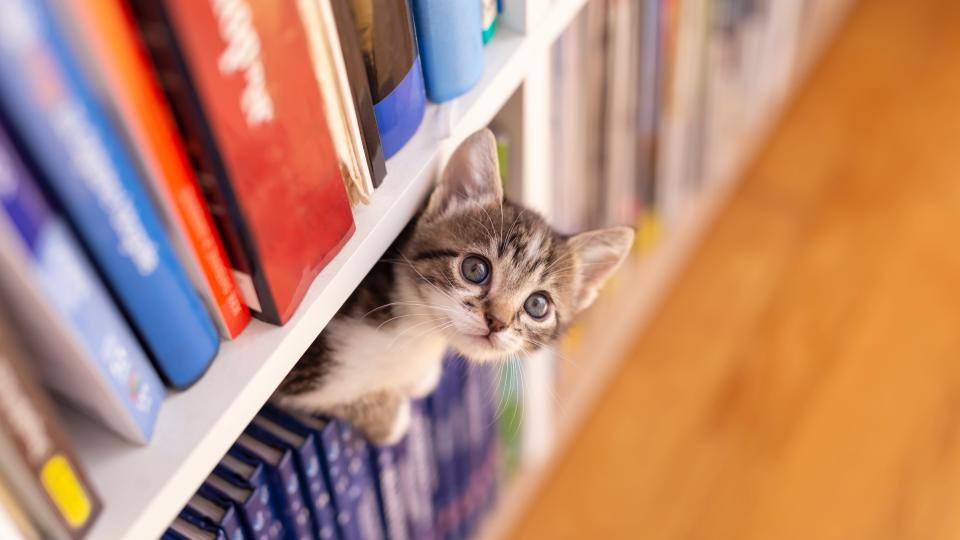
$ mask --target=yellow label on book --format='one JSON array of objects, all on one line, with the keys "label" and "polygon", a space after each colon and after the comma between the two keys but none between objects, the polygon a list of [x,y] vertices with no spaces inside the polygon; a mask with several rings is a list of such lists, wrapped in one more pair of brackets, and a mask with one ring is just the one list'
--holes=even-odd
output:
[{"label": "yellow label on book", "polygon": [[91,502],[69,462],[62,454],[55,454],[43,465],[40,475],[41,483],[63,516],[68,525],[74,528],[79,528],[89,519],[92,508]]}]

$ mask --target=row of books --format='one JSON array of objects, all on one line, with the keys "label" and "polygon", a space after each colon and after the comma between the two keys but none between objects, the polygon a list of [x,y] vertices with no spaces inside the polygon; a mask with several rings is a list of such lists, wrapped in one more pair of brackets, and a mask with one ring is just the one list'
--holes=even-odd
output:
[{"label": "row of books", "polygon": [[496,448],[492,377],[487,369],[470,369],[461,358],[448,358],[439,386],[428,398],[414,403],[409,435],[398,444],[385,447],[371,446],[344,421],[290,413],[268,405],[254,419],[165,533],[164,540],[230,539],[297,539],[390,540],[467,539],[493,502],[496,492]]},{"label": "row of books", "polygon": [[350,203],[367,202],[386,174],[385,161],[413,135],[422,117],[426,94],[435,100],[451,99],[469,89],[482,71],[482,42],[496,28],[497,2],[487,2],[484,20],[481,0],[459,2],[395,1],[304,0],[292,3],[245,0],[207,2],[163,1],[2,0],[3,12],[12,14],[0,23],[0,168],[4,178],[0,224],[0,263],[5,271],[1,284],[26,332],[38,335],[39,368],[49,386],[129,440],[147,442],[165,386],[183,389],[203,375],[218,350],[220,338],[234,339],[254,317],[280,325],[290,319],[314,279],[355,230]]},{"label": "row of books", "polygon": [[[824,38],[824,28],[839,16],[847,0],[591,0],[555,43],[550,58],[550,221],[563,231],[571,233],[614,224],[633,223],[638,230],[637,259],[643,258],[695,208],[709,183],[732,180],[752,142],[796,80],[798,70]],[[552,429],[552,415],[536,416],[535,411],[549,410],[560,416],[573,390],[583,379],[578,359],[591,357],[587,336],[603,336],[611,315],[602,303],[581,316],[552,356],[554,369],[540,374],[526,373],[523,394],[543,396],[550,402],[541,407],[530,405],[518,391],[518,367],[505,366],[502,375],[502,398],[511,412],[500,417],[505,462],[511,472],[523,467],[526,454],[522,446],[532,439],[516,431]],[[631,285],[614,281],[607,290]],[[524,417],[521,429],[515,417]]]}]

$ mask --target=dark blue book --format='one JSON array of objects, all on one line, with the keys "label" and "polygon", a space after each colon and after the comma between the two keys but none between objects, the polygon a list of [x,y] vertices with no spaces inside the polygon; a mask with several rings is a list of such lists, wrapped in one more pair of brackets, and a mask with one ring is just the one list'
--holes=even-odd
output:
[{"label": "dark blue book", "polygon": [[374,475],[370,467],[369,448],[364,438],[346,422],[336,419],[332,421],[338,430],[341,446],[341,465],[346,468],[341,474],[341,478],[347,478],[347,488],[340,498],[345,499],[352,510],[359,527],[363,540],[379,540],[385,537],[377,498]]},{"label": "dark blue book", "polygon": [[466,489],[462,497],[462,505],[465,516],[466,529],[468,533],[475,531],[480,521],[492,505],[495,492],[496,462],[495,430],[496,425],[492,403],[493,382],[487,367],[483,366],[478,368],[467,370],[463,394],[463,400],[466,414],[465,423],[466,441],[468,445],[468,469],[466,479]]},{"label": "dark blue book", "polygon": [[201,485],[196,494],[192,496],[181,515],[185,515],[189,520],[200,520],[213,525],[222,529],[228,540],[246,540],[246,535],[236,506],[230,499],[206,485]]},{"label": "dark blue book", "polygon": [[371,483],[365,486],[354,483],[350,470],[350,465],[338,421],[299,413],[287,414],[269,406],[263,410],[275,413],[274,417],[285,422],[289,425],[311,430],[314,434],[332,499],[339,536],[342,540],[364,540],[371,537],[382,537],[382,530],[376,508],[371,513],[367,504],[360,505],[363,490],[372,493],[373,487]]},{"label": "dark blue book", "polygon": [[0,12],[9,24],[0,43],[0,117],[10,129],[14,142],[65,214],[144,345],[161,376],[169,385],[180,388],[190,385],[204,373],[219,347],[219,337],[209,316],[177,260],[157,213],[118,130],[101,104],[58,23],[51,0],[0,0]]},{"label": "dark blue book", "polygon": [[389,446],[370,446],[370,467],[374,474],[376,491],[378,496],[381,519],[387,540],[406,540],[411,538],[407,517],[406,502],[403,496],[400,478],[400,465],[405,458],[406,450],[406,438],[395,445]]},{"label": "dark blue book", "polygon": [[459,526],[461,522],[460,510],[457,499],[458,495],[458,474],[456,460],[456,442],[451,412],[455,404],[456,376],[450,362],[445,362],[443,373],[437,388],[427,400],[431,422],[437,478],[433,498],[436,538],[443,540],[455,540],[460,538]]},{"label": "dark blue book", "polygon": [[266,480],[263,465],[252,466],[227,454],[205,482],[205,486],[232,501],[237,507],[246,536],[254,540],[279,540],[284,538],[285,532],[282,521],[276,514],[273,501],[274,497]]},{"label": "dark blue book", "polygon": [[431,420],[428,415],[426,399],[412,402],[410,431],[405,444],[405,452],[399,456],[398,467],[409,531],[412,538],[418,540],[431,540],[436,538],[433,498],[438,480],[434,450]]},{"label": "dark blue book", "polygon": [[218,527],[192,520],[180,514],[162,535],[162,540],[229,540],[226,536],[223,530]]},{"label": "dark blue book", "polygon": [[304,498],[292,451],[281,443],[251,424],[240,436],[230,451],[232,456],[251,465],[262,464],[265,468],[267,478],[274,496],[274,507],[278,515],[283,518],[288,540],[308,540],[313,538],[314,523]]},{"label": "dark blue book", "polygon": [[266,405],[254,420],[255,424],[278,437],[295,450],[295,456],[300,469],[302,486],[306,486],[306,497],[309,501],[316,528],[316,536],[322,540],[340,538],[336,521],[336,511],[331,494],[331,490],[324,468],[317,437],[313,430],[306,426],[295,417],[272,406]]},{"label": "dark blue book", "polygon": [[455,536],[459,538],[469,538],[472,526],[471,513],[468,496],[472,465],[471,441],[468,420],[468,412],[466,396],[469,377],[465,358],[452,356],[446,364],[450,373],[448,414],[450,419],[450,432],[453,438],[453,484],[454,494],[452,503],[456,510]]}]

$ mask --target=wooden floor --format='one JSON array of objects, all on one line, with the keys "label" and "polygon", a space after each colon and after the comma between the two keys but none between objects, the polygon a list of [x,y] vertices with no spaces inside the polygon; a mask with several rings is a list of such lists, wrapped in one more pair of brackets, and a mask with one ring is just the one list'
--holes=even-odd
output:
[{"label": "wooden floor", "polygon": [[621,372],[515,532],[515,539],[937,539],[960,538],[960,3],[955,0],[862,0],[785,118],[639,342]]}]

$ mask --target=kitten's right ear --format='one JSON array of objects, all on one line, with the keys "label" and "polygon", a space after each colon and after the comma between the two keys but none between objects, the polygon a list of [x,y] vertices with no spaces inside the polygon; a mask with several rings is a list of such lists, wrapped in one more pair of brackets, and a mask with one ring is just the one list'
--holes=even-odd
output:
[{"label": "kitten's right ear", "polygon": [[435,188],[429,200],[425,214],[429,216],[441,215],[467,202],[485,204],[499,204],[503,198],[503,190],[499,170],[495,136],[489,129],[482,129],[469,136],[454,152],[447,163],[440,182]]}]

